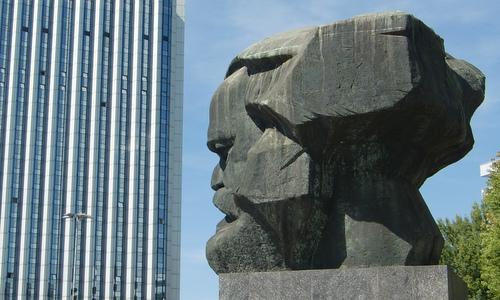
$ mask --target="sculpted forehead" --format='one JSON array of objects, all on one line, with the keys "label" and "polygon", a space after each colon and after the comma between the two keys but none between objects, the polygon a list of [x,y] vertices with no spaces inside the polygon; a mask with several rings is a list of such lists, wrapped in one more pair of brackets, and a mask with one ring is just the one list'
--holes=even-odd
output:
[{"label": "sculpted forehead", "polygon": [[[247,116],[261,128],[276,128],[291,139],[319,153],[327,146],[347,137],[354,139],[377,138],[392,128],[397,127],[413,132],[414,122],[410,122],[405,118],[387,118],[387,114],[399,116],[407,114],[422,124],[433,124],[437,120],[454,128],[459,128],[456,135],[461,135],[465,128],[456,124],[464,113],[469,116],[479,104],[484,86],[481,74],[472,71],[470,66],[446,56],[442,39],[432,30],[412,15],[398,12],[364,15],[327,25],[286,32],[263,40],[251,46],[236,57],[229,66],[226,78],[215,94],[211,115],[216,118],[210,122],[217,131],[231,132],[235,125],[228,122],[230,118],[242,114]],[[323,144],[310,133],[318,131],[332,134]],[[373,127],[371,122],[357,122],[357,117],[367,115],[379,124]],[[425,136],[416,136],[414,142],[436,145]],[[461,88],[450,90],[449,86],[457,86]],[[236,125],[241,118],[233,118]],[[471,94],[473,99],[464,99]]]},{"label": "sculpted forehead", "polygon": [[[321,51],[332,49],[333,51],[336,47],[347,48],[354,52],[357,46],[361,45],[375,47],[374,43],[381,43],[375,39],[371,39],[366,37],[380,35],[395,36],[412,39],[414,25],[415,21],[419,21],[409,14],[401,12],[385,12],[358,16],[331,24],[324,25],[299,29],[277,34],[273,36],[266,38],[250,46],[235,57],[230,64],[226,76],[226,78],[241,67],[249,64],[261,62],[271,58],[282,57],[284,56],[289,58],[303,54],[310,55],[315,54],[310,51],[306,52],[307,47],[311,46]],[[338,57],[339,60],[346,60],[346,57]],[[356,39],[360,42],[356,46]],[[431,29],[426,27],[427,31]],[[441,39],[436,35],[439,40]]]},{"label": "sculpted forehead", "polygon": [[[381,111],[393,108],[403,101],[412,90],[421,85],[421,80],[426,74],[422,74],[427,68],[419,66],[427,55],[443,58],[431,63],[435,65],[433,73],[437,70],[438,76],[446,76],[444,54],[441,40],[434,32],[410,15],[402,13],[387,13],[361,16],[327,25],[286,32],[263,40],[251,46],[236,57],[229,66],[226,77],[213,98],[212,116],[218,117],[217,123],[228,123],[230,117],[242,112],[247,113],[258,123],[267,123],[267,127],[277,127],[295,140],[303,140],[297,133],[301,126],[322,118],[340,119],[349,116]],[[415,32],[425,40],[426,49],[415,49]],[[234,107],[238,112],[229,113],[229,109],[220,110],[215,107]]]},{"label": "sculpted forehead", "polygon": [[[275,117],[287,120],[292,124],[299,125],[323,115],[334,117],[341,117],[378,111],[394,107],[414,89],[419,86],[427,68],[420,66],[428,60],[426,56],[441,57],[432,63],[439,74],[445,76],[446,68],[442,40],[429,28],[412,16],[404,13],[383,13],[361,16],[327,25],[303,29],[280,34],[263,40],[246,49],[233,60],[228,69],[227,78],[243,67],[247,68],[248,77],[240,79],[248,81],[244,98],[246,107],[259,106],[276,113]],[[425,39],[420,43],[415,43],[417,39]],[[424,49],[419,49],[418,45],[426,45]]]}]

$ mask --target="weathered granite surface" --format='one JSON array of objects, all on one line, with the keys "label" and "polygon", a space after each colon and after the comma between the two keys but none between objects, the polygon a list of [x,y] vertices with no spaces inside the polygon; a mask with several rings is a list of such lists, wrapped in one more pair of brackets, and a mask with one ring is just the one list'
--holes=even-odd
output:
[{"label": "weathered granite surface", "polygon": [[477,68],[446,53],[441,38],[418,19],[406,13],[394,12],[360,16],[327,25],[303,29],[276,35],[253,45],[237,56],[230,65],[225,79],[216,91],[211,103],[207,146],[221,158],[212,175],[212,188],[216,191],[213,202],[226,216],[217,226],[217,233],[208,241],[206,251],[209,264],[218,273],[281,270],[322,269],[400,265],[430,265],[438,262],[443,242],[441,235],[418,189],[426,179],[444,167],[462,158],[473,146],[473,137],[469,123],[473,113],[484,98],[484,76]]},{"label": "weathered granite surface", "polygon": [[320,270],[267,272],[255,273],[236,273],[220,275],[220,300],[292,300],[296,299],[305,300],[316,300],[329,299],[334,300],[346,299],[387,300],[391,299],[404,300],[446,300],[450,299],[457,300],[467,299],[467,289],[465,283],[459,278],[446,266],[396,266],[392,267],[357,268]]}]

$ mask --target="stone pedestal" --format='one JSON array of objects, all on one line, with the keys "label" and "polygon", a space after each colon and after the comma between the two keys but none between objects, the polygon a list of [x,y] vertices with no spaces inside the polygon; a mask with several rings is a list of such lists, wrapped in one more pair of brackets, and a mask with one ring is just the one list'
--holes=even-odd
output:
[{"label": "stone pedestal", "polygon": [[386,267],[316,270],[221,274],[219,278],[220,282],[220,300],[261,299],[272,300],[309,299],[313,300],[326,299],[399,299],[431,299],[435,300],[448,299],[467,299],[467,289],[465,283],[446,266],[392,266]]}]

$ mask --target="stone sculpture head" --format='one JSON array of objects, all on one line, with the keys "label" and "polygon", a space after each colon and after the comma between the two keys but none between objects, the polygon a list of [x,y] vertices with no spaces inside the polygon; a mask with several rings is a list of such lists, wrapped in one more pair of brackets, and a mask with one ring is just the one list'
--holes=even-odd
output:
[{"label": "stone sculpture head", "polygon": [[210,265],[218,273],[291,269],[306,269],[385,265],[421,265],[437,263],[442,246],[442,237],[418,190],[426,179],[445,166],[462,158],[472,147],[473,139],[469,123],[471,116],[484,97],[484,77],[478,69],[445,53],[442,39],[414,16],[399,12],[360,16],[333,24],[289,32],[266,39],[245,50],[232,61],[224,81],[216,91],[211,103],[207,147],[221,157],[212,177],[212,188],[216,191],[213,202],[226,216],[217,226],[217,231],[207,244],[207,257]]}]

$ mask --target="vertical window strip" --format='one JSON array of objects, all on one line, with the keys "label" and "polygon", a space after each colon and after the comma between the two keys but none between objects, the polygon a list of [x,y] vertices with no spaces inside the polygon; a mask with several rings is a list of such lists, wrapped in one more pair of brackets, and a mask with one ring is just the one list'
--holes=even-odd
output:
[{"label": "vertical window strip", "polygon": [[[90,120],[90,113],[91,81],[89,78],[92,71],[91,60],[92,62],[92,51],[93,43],[91,37],[93,36],[91,30],[93,26],[95,15],[95,10],[91,0],[84,0],[83,25],[81,64],[81,70],[79,108],[79,117],[77,139],[77,154],[76,171],[77,169],[75,184],[76,184],[75,213],[82,212],[86,213],[87,202],[85,195],[85,188],[87,185],[88,171],[88,152]],[[86,226],[80,226],[79,232],[75,232],[75,236],[77,243],[76,248],[77,250],[74,268],[76,269],[74,282],[79,283],[76,295],[80,295],[84,282],[80,279],[84,269],[84,254],[86,250],[84,241]]]},{"label": "vertical window strip", "polygon": [[156,299],[166,299],[166,281],[167,269],[166,262],[167,240],[167,219],[168,197],[168,160],[169,118],[170,72],[170,41],[172,5],[171,0],[163,0],[162,23],[161,56],[161,78],[160,109],[160,124],[159,167],[158,202],[157,237],[155,287],[155,295]]},{"label": "vertical window strip", "polygon": [[0,191],[2,187],[3,169],[3,164],[5,128],[6,117],[5,114],[7,103],[6,99],[7,93],[9,66],[9,55],[11,30],[12,18],[12,12],[13,6],[10,0],[1,1],[0,36],[0,138]]},{"label": "vertical window strip", "polygon": [[128,178],[127,174],[129,154],[127,147],[129,140],[128,136],[130,117],[128,110],[130,99],[130,78],[129,73],[131,61],[131,46],[132,10],[132,2],[129,0],[124,0],[123,25],[123,33],[122,37],[123,49],[121,66],[122,68],[121,90],[119,108],[119,130],[118,177],[118,187],[117,204],[115,245],[114,284],[113,292],[115,297],[121,297],[125,281],[123,279],[124,269],[124,265],[125,225],[125,213],[127,194],[127,188]]},{"label": "vertical window strip", "polygon": [[31,216],[30,214],[29,246],[27,259],[28,263],[27,278],[27,296],[30,300],[36,293],[36,285],[38,276],[37,271],[37,263],[40,259],[39,246],[39,242],[42,204],[40,200],[43,194],[41,187],[43,186],[43,175],[44,171],[43,164],[45,154],[44,150],[46,129],[43,125],[46,125],[46,101],[48,94],[48,89],[46,89],[48,82],[48,59],[49,31],[49,20],[50,9],[48,0],[42,0],[41,6],[42,28],[40,35],[39,68],[38,96],[36,106],[36,119],[34,155],[34,163],[31,196],[30,194]]},{"label": "vertical window strip", "polygon": [[145,288],[145,264],[146,260],[145,255],[146,251],[147,239],[146,233],[147,229],[147,202],[148,196],[146,191],[148,190],[149,160],[150,139],[148,137],[150,134],[150,116],[149,118],[151,95],[150,91],[151,87],[150,77],[151,78],[150,68],[151,54],[151,40],[149,36],[152,29],[150,20],[152,13],[152,6],[150,0],[145,0],[143,3],[143,14],[142,27],[143,25],[141,68],[141,93],[139,105],[140,112],[139,123],[139,168],[138,189],[136,222],[137,226],[136,255],[136,265],[135,294],[137,298],[142,298]]},{"label": "vertical window strip", "polygon": [[47,299],[54,299],[59,298],[60,286],[59,274],[60,266],[59,262],[62,254],[61,244],[64,237],[62,233],[61,218],[63,213],[64,205],[63,199],[66,169],[67,167],[65,163],[67,153],[66,149],[67,129],[67,117],[69,108],[68,99],[69,88],[67,88],[69,83],[68,76],[71,67],[69,62],[71,54],[70,47],[70,42],[73,30],[72,22],[73,0],[62,1],[61,20],[61,38],[59,50],[59,76],[56,113],[56,143],[53,191],[51,202],[52,206],[52,220],[51,233],[48,287]]},{"label": "vertical window strip", "polygon": [[109,145],[109,138],[107,135],[110,129],[109,117],[110,109],[108,106],[111,100],[110,93],[111,79],[112,69],[110,64],[112,60],[111,56],[112,42],[111,36],[113,30],[111,22],[113,18],[113,5],[111,0],[106,0],[104,4],[104,24],[103,28],[104,32],[103,37],[102,62],[101,60],[102,68],[101,72],[102,80],[99,119],[98,157],[97,194],[95,216],[95,227],[94,262],[93,285],[92,292],[93,298],[97,299],[101,298],[101,282],[103,282],[104,252],[103,241],[104,223],[103,216],[105,215],[106,199],[106,180],[109,170],[107,154],[107,145]]},{"label": "vertical window strip", "polygon": [[17,272],[16,263],[19,259],[18,247],[19,245],[19,235],[20,223],[17,221],[21,219],[21,205],[22,185],[24,162],[23,156],[25,144],[25,132],[26,118],[25,114],[28,89],[29,67],[29,53],[31,38],[29,34],[29,30],[32,2],[29,0],[23,0],[22,6],[22,11],[20,43],[20,53],[18,69],[18,75],[17,96],[15,100],[14,127],[14,135],[12,175],[11,192],[10,199],[11,203],[9,216],[8,235],[7,262],[6,297],[15,297],[17,292]]}]

